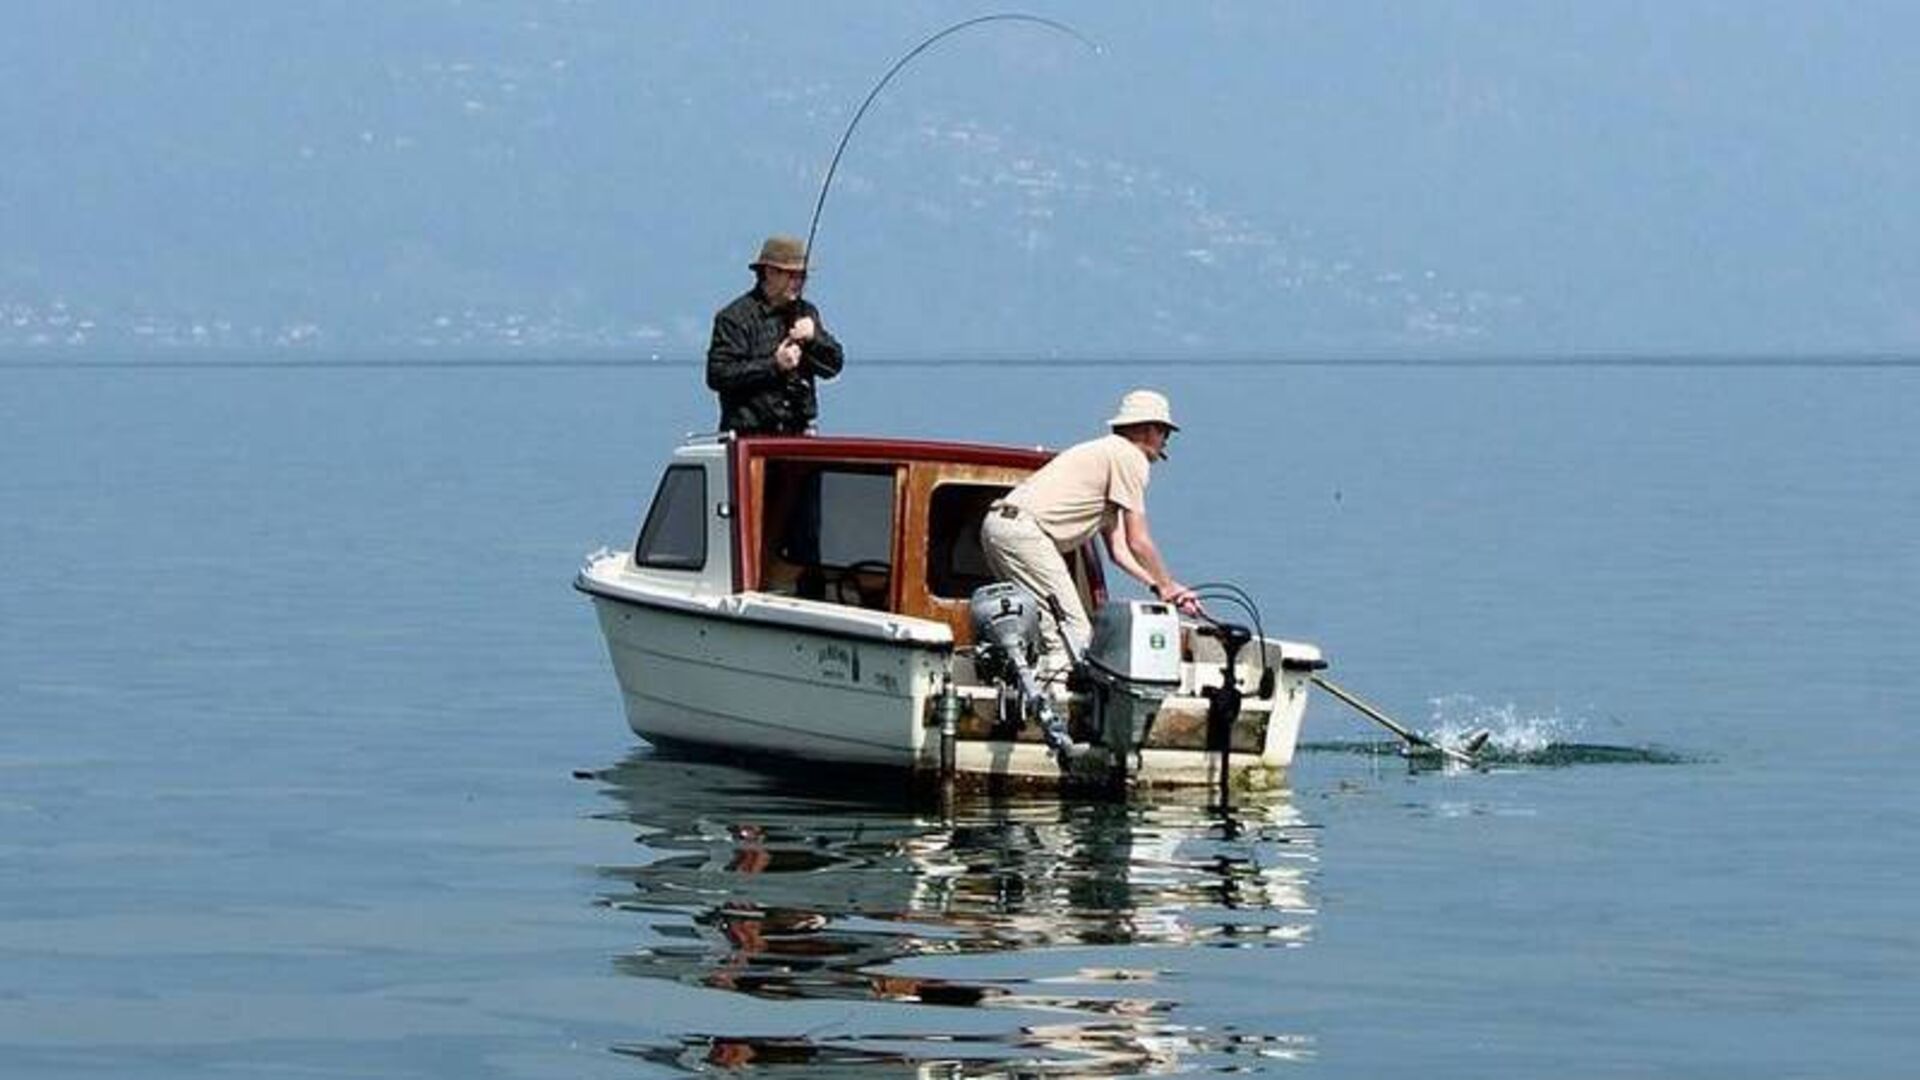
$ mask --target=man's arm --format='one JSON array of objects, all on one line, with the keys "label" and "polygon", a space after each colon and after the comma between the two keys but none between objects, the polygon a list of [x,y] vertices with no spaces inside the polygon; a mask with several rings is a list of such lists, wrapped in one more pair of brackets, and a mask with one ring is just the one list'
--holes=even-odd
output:
[{"label": "man's arm", "polygon": [[1114,523],[1103,535],[1109,557],[1116,566],[1151,589],[1155,584],[1154,577],[1133,554],[1129,545],[1129,536],[1126,530],[1125,516],[1123,512],[1116,516]]},{"label": "man's arm", "polygon": [[[1133,510],[1121,507],[1108,540],[1110,550],[1116,552],[1115,563],[1145,583],[1156,596],[1190,615],[1198,615],[1200,608],[1197,597],[1190,589],[1174,580],[1152,538],[1145,510]],[[1114,540],[1120,540],[1134,562],[1133,567],[1118,556]]]},{"label": "man's arm", "polygon": [[724,311],[715,317],[707,361],[706,382],[713,391],[737,391],[750,390],[776,381],[780,374],[773,354],[757,355],[752,352],[751,335],[747,327]]}]

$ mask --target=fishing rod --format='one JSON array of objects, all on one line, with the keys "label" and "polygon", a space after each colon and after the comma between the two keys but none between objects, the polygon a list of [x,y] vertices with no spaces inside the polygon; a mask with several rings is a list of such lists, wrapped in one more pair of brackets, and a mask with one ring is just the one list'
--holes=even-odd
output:
[{"label": "fishing rod", "polygon": [[1409,747],[1438,755],[1463,765],[1471,766],[1477,763],[1475,755],[1490,737],[1490,732],[1483,730],[1472,733],[1462,747],[1454,747],[1431,740],[1396,721],[1349,691],[1316,673],[1310,676],[1312,682],[1369,719],[1381,725],[1403,740]]},{"label": "fishing rod", "polygon": [[963,20],[947,27],[926,38],[898,59],[875,84],[855,113],[844,132],[828,166],[811,218],[804,248],[803,263],[810,264],[815,236],[824,205],[839,163],[855,130],[871,105],[888,84],[907,64],[941,40],[974,26],[999,22],[1026,22],[1067,34],[1080,42],[1098,56],[1102,50],[1099,46],[1071,26],[1053,19],[1024,13],[996,13]]},{"label": "fishing rod", "polygon": [[[1484,729],[1471,732],[1459,747],[1450,746],[1428,738],[1400,723],[1353,693],[1316,672],[1310,675],[1311,681],[1367,718],[1379,724],[1400,738],[1412,749],[1436,754],[1469,767],[1477,763],[1476,756],[1492,734]],[[1254,623],[1254,640],[1265,641],[1259,612],[1250,595],[1235,585],[1225,582],[1209,582],[1194,587],[1195,593],[1206,600],[1231,604],[1246,612]],[[1199,616],[1225,644],[1235,628],[1204,613]],[[1270,671],[1266,669],[1265,650],[1263,646],[1261,694],[1271,693]]]}]

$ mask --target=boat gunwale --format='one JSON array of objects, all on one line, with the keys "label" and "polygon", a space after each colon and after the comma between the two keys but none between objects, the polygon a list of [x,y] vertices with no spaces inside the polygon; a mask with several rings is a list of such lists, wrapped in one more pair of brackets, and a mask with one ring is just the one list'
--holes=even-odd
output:
[{"label": "boat gunwale", "polygon": [[[828,609],[840,606],[802,599],[750,592],[727,593],[709,600],[666,592],[649,592],[630,584],[608,582],[593,574],[591,564],[576,575],[574,589],[593,598],[695,617],[865,642],[874,642],[949,654],[956,647],[951,638],[924,637],[912,623],[946,632],[946,624],[913,616],[852,609],[815,611],[813,605]],[[748,602],[775,601],[767,606],[744,611],[727,603],[744,599]],[[886,623],[910,631],[906,637],[891,633]],[[789,604],[808,604],[806,608],[788,608]],[[845,614],[854,611],[866,612],[863,616]]]}]

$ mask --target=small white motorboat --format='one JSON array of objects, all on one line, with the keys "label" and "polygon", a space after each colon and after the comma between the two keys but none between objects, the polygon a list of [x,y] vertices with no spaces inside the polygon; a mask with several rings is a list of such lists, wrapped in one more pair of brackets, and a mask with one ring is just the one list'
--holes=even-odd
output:
[{"label": "small white motorboat", "polygon": [[1041,601],[993,578],[979,543],[986,508],[1050,458],[1045,451],[975,444],[850,437],[692,437],[672,454],[631,549],[589,555],[575,583],[594,603],[632,730],[655,744],[783,758],[805,765],[889,766],[937,777],[1261,787],[1278,785],[1292,760],[1310,682],[1325,663],[1315,646],[1263,637],[1238,624],[1187,620],[1159,602],[1109,600],[1101,561],[1091,544],[1069,559],[1096,633],[1064,687],[1039,685],[1031,668]]}]

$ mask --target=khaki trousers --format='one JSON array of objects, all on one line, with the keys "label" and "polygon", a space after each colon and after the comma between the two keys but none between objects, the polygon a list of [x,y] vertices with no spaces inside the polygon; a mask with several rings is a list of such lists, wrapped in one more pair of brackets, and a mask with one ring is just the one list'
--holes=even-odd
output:
[{"label": "khaki trousers", "polygon": [[1045,597],[1056,596],[1065,615],[1065,630],[1077,653],[1084,653],[1091,637],[1091,626],[1065,559],[1048,536],[1028,513],[1021,512],[1008,518],[997,505],[986,514],[981,531],[984,554],[996,575],[1025,587],[1040,602],[1040,623],[1043,653],[1037,668],[1042,679],[1064,674],[1070,667],[1069,653],[1058,622],[1052,615]]}]

